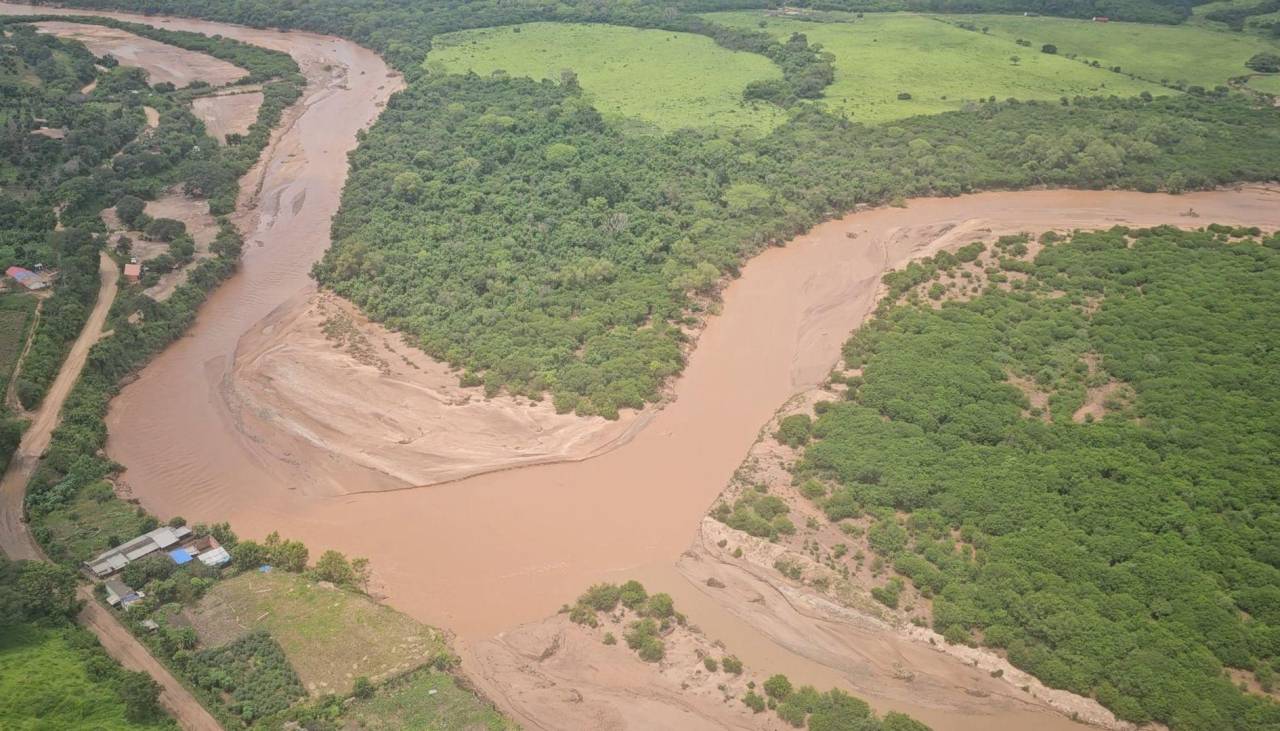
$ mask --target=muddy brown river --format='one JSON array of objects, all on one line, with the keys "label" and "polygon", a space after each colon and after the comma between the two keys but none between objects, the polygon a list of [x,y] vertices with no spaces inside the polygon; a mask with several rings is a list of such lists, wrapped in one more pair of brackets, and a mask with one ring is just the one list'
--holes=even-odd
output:
[{"label": "muddy brown river", "polygon": [[[124,482],[146,508],[165,518],[180,514],[191,521],[230,521],[240,534],[258,538],[273,530],[305,541],[316,555],[327,547],[372,559],[378,588],[390,604],[421,620],[455,630],[464,644],[549,615],[593,581],[641,575],[688,600],[688,615],[712,636],[724,635],[746,660],[770,663],[817,682],[832,680],[830,672],[751,638],[741,623],[689,591],[672,567],[769,417],[789,396],[822,380],[838,357],[840,344],[872,309],[880,276],[926,249],[962,244],[987,232],[1105,227],[1113,224],[1198,226],[1210,222],[1280,227],[1280,191],[1257,187],[1174,196],[1125,192],[1031,191],[909,201],[905,207],[864,211],[819,226],[808,234],[754,258],[724,293],[723,314],[710,319],[669,402],[632,439],[593,459],[501,471],[416,489],[339,457],[242,428],[232,369],[241,341],[273,313],[313,292],[308,270],[324,251],[346,173],[346,154],[401,83],[377,55],[348,41],[306,33],[267,31],[199,21],[110,14],[121,19],[229,37],[293,54],[310,82],[303,101],[290,112],[263,160],[246,178],[237,222],[246,236],[244,266],[203,307],[192,331],[151,363],[112,403],[108,454],[128,467]],[[992,716],[950,725],[935,710],[892,703],[947,728],[1022,728],[1028,718]],[[1074,728],[1063,716],[1039,714],[1042,728]],[[346,495],[312,489],[319,481],[342,485]],[[51,12],[0,3],[0,13]]]}]

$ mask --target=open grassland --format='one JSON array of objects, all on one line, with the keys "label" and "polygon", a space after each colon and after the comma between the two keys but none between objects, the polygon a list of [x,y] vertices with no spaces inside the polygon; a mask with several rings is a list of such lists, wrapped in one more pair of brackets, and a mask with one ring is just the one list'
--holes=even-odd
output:
[{"label": "open grassland", "polygon": [[0,397],[4,393],[23,349],[36,303],[35,298],[25,295],[0,295]]},{"label": "open grassland", "polygon": [[448,650],[443,637],[437,632],[363,595],[319,584],[299,575],[278,571],[264,574],[254,570],[215,585],[187,615],[203,644],[211,648],[227,644],[256,629],[265,629],[280,645],[308,691],[313,695],[328,692],[349,693],[356,677],[365,676],[376,682],[416,668]]},{"label": "open grassland", "polygon": [[431,729],[435,731],[500,731],[516,728],[494,708],[473,694],[459,687],[452,675],[428,669],[423,669],[391,682],[379,690],[374,697],[355,702],[344,717],[357,727],[374,731],[398,731],[402,729]]},{"label": "open grassland", "polygon": [[83,729],[97,731],[110,731],[140,728],[125,719],[125,705],[113,688],[90,679],[83,655],[68,643],[67,630],[41,628],[27,624],[4,627],[0,634],[0,727],[8,731],[63,730]]},{"label": "open grassland", "polygon": [[1097,61],[1104,67],[1120,66],[1122,72],[1155,82],[1199,85],[1209,89],[1225,83],[1230,78],[1252,73],[1244,64],[1254,54],[1267,51],[1280,53],[1280,45],[1258,36],[1220,31],[1196,25],[1165,26],[1130,23],[1095,23],[1091,21],[1043,17],[1001,16],[964,16],[963,21],[988,28],[991,35],[1009,40],[1024,39],[1032,43],[1025,51],[1038,53],[1043,44],[1054,44],[1060,55],[1073,54],[1085,61]]},{"label": "open grassland", "polygon": [[[848,22],[821,23],[770,17],[758,12],[713,13],[705,17],[729,26],[751,28],[760,27],[782,39],[801,32],[835,56],[835,82],[826,90],[826,103],[834,110],[847,112],[854,120],[876,123],[922,114],[935,114],[963,108],[966,103],[989,97],[1029,100],[1081,96],[1134,96],[1142,92],[1169,93],[1161,87],[1066,59],[1016,45],[1012,39],[968,31],[933,18],[914,14],[868,14],[864,19],[846,15]],[[911,94],[909,101],[897,98],[901,93]]]},{"label": "open grassland", "polygon": [[574,70],[587,97],[611,121],[634,119],[665,131],[688,127],[741,127],[768,130],[785,119],[785,113],[763,102],[744,106],[741,93],[750,81],[782,78],[780,69],[761,55],[725,50],[705,36],[592,24],[533,23],[524,25],[466,31],[435,37],[427,62],[428,67],[463,73],[471,70],[484,75],[500,69],[512,75],[560,81],[562,70]]}]

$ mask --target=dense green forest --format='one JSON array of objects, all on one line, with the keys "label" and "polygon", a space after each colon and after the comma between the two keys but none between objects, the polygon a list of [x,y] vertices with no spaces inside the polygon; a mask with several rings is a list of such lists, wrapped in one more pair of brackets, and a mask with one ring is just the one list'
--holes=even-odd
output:
[{"label": "dense green forest", "polygon": [[[729,29],[690,13],[754,5],[712,2],[663,7],[643,3],[530,5],[479,2],[451,4],[409,2],[179,3],[166,0],[87,0],[88,5],[193,15],[262,26],[294,27],[345,35],[379,50],[411,79],[352,155],[353,170],[334,229],[334,245],[316,271],[317,279],[416,341],[425,351],[462,369],[464,382],[555,401],[557,409],[607,415],[657,399],[662,381],[683,367],[682,325],[748,255],[854,206],[910,196],[1044,185],[1182,190],[1238,180],[1271,180],[1280,168],[1280,112],[1226,91],[1151,100],[1069,99],[1054,104],[989,100],[955,113],[873,127],[858,125],[802,102],[820,96],[832,77],[831,58],[800,36],[780,40],[754,28]],[[516,79],[427,74],[422,63],[433,36],[447,31],[539,20],[613,23],[705,34],[727,47],[764,54],[781,66],[784,78],[744,92],[794,109],[789,122],[762,139],[734,131],[683,131],[660,137],[626,135],[607,126],[585,101],[571,74],[559,85]],[[1095,5],[1043,5],[1028,10],[1089,16]],[[1181,17],[1186,5],[1149,5]],[[999,9],[979,2],[967,10]]]},{"label": "dense green forest", "polygon": [[[1085,233],[1048,245],[1031,260],[1025,237],[1002,240],[978,295],[947,301],[976,280],[956,276],[974,256],[944,254],[886,277],[889,293],[878,314],[845,345],[847,399],[822,407],[796,471],[800,483],[815,477],[833,488],[805,490],[833,521],[869,519],[870,548],[932,601],[932,625],[950,641],[992,646],[1049,685],[1095,697],[1124,719],[1201,730],[1276,728],[1280,705],[1238,689],[1224,668],[1245,672],[1270,690],[1280,667],[1280,465],[1280,338],[1274,324],[1280,321],[1280,235],[1259,241],[1253,231],[1215,225],[1196,233],[1163,228]],[[1080,409],[1090,398],[1103,409],[1101,419]]]},{"label": "dense green forest", "polygon": [[0,554],[0,726],[9,729],[55,729],[90,728],[102,731],[148,728],[177,728],[158,705],[160,687],[145,673],[125,670],[107,655],[91,632],[74,626],[72,620],[80,606],[75,594],[76,577],[72,570],[52,564],[37,562],[11,562]]},{"label": "dense green forest", "polygon": [[423,79],[395,98],[352,158],[352,174],[334,228],[334,244],[316,271],[321,282],[361,305],[370,315],[412,335],[431,354],[472,371],[492,391],[502,388],[534,396],[550,390],[559,408],[609,415],[657,397],[659,383],[682,366],[680,325],[697,295],[712,293],[724,274],[764,246],[788,239],[835,212],[906,196],[1037,185],[1111,186],[1179,190],[1241,179],[1270,179],[1280,167],[1280,115],[1240,99],[1073,100],[1068,103],[988,103],[968,112],[914,118],[888,126],[864,127],[808,107],[766,138],[687,131],[661,137],[629,137],[609,127],[569,87],[518,79],[448,76]]}]

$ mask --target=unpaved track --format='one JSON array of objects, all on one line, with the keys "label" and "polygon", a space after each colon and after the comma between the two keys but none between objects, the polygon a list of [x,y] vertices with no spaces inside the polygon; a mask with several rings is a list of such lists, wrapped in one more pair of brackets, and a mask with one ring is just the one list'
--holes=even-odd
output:
[{"label": "unpaved track", "polygon": [[[119,270],[113,260],[102,252],[100,258],[100,288],[95,306],[33,419],[0,483],[0,549],[12,560],[45,560],[43,553],[32,538],[23,519],[23,503],[26,486],[59,421],[62,408],[68,395],[78,380],[91,348],[101,338],[106,319],[117,292]],[[79,622],[96,635],[106,651],[126,668],[146,672],[161,685],[160,703],[187,731],[218,731],[221,727],[203,707],[107,610],[97,603],[89,586],[82,586],[78,592],[85,605],[78,618]]]},{"label": "unpaved track", "polygon": [[86,602],[77,620],[97,636],[106,651],[123,666],[131,670],[145,672],[161,685],[160,703],[178,722],[185,731],[221,731],[222,727],[187,689],[112,615],[110,611],[99,604],[88,587],[80,587],[79,596]]},{"label": "unpaved track", "polygon": [[[418,618],[457,630],[466,644],[549,614],[592,581],[642,575],[664,590],[683,580],[670,568],[695,534],[698,523],[774,410],[792,394],[821,380],[838,356],[840,344],[871,310],[881,274],[945,240],[988,227],[1032,229],[1170,224],[1196,227],[1210,221],[1280,227],[1280,193],[1261,188],[1170,196],[1122,192],[1032,191],[910,201],[906,208],[868,211],[820,226],[782,248],[756,256],[725,294],[724,314],[711,320],[675,389],[675,400],[629,443],[590,461],[505,471],[426,489],[360,493],[397,484],[391,477],[265,434],[248,439],[237,420],[231,371],[241,340],[279,307],[309,290],[307,270],[328,244],[328,222],[336,207],[355,130],[371,121],[396,83],[372,54],[335,39],[183,20],[127,19],[229,36],[294,53],[313,85],[298,112],[291,115],[259,170],[259,187],[244,186],[260,207],[240,220],[249,241],[243,270],[207,302],[189,336],[158,357],[112,406],[110,454],[130,467],[126,477],[143,504],[163,517],[180,514],[194,520],[230,520],[240,532],[257,537],[273,530],[302,539],[317,551],[330,548],[370,557],[391,604]],[[690,601],[690,618],[714,637],[736,631]],[[968,720],[967,727],[1018,729],[1038,723],[996,714]],[[922,699],[901,704],[903,710],[936,717],[940,707]],[[318,481],[356,494],[325,498]],[[1192,207],[1202,218],[1181,216]]]},{"label": "unpaved track", "polygon": [[26,486],[59,421],[63,404],[77,381],[90,350],[100,337],[112,303],[116,295],[119,271],[115,263],[104,253],[100,253],[100,290],[94,307],[42,403],[32,416],[32,421],[0,482],[0,549],[12,559],[36,560],[42,557],[27,531],[23,519],[23,502]]}]

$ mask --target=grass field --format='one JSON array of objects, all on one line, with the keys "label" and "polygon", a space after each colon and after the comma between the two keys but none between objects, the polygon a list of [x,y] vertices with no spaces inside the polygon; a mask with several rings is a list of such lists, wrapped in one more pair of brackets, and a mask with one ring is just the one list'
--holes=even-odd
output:
[{"label": "grass field", "polygon": [[310,694],[350,692],[355,677],[365,676],[376,682],[420,666],[448,649],[443,638],[438,632],[360,594],[321,586],[302,576],[279,571],[264,574],[254,571],[217,583],[197,605],[185,612],[205,647],[219,647],[255,629],[264,627],[280,645]]},{"label": "grass field", "polygon": [[426,668],[389,683],[370,699],[357,701],[349,709],[343,718],[369,731],[395,731],[416,729],[438,731],[501,731],[517,728],[496,710],[466,690],[459,687],[451,675]]},{"label": "grass field", "polygon": [[[811,43],[818,43],[835,56],[836,80],[826,93],[826,102],[832,109],[846,111],[852,119],[873,124],[916,115],[941,113],[961,108],[968,102],[989,97],[1055,100],[1063,96],[1136,95],[1145,90],[1155,93],[1169,93],[1159,87],[1099,69],[1016,45],[1012,39],[967,31],[932,18],[914,14],[868,14],[862,19],[846,16],[850,22],[824,23],[768,17],[759,12],[710,13],[706,17],[729,26],[755,28],[764,20],[763,29],[783,39],[796,32],[804,33]],[[902,92],[911,94],[910,101],[896,98]]]},{"label": "grass field", "polygon": [[45,543],[60,553],[54,558],[79,563],[143,532],[144,518],[139,516],[136,508],[123,500],[115,499],[109,483],[99,482],[80,491],[72,502],[61,506],[42,518],[41,525],[50,531],[51,539]]},{"label": "grass field", "polygon": [[600,112],[612,121],[636,119],[665,131],[687,127],[742,127],[767,130],[785,119],[785,113],[767,104],[743,105],[740,97],[749,81],[780,78],[782,73],[770,60],[755,54],[725,50],[710,39],[697,35],[599,25],[537,23],[460,32],[436,37],[426,66],[462,73],[472,70],[483,75],[501,69],[512,75],[559,80],[562,70],[573,69],[584,91]]},{"label": "grass field", "polygon": [[1156,82],[1178,82],[1210,88],[1225,83],[1229,78],[1251,73],[1243,63],[1260,51],[1280,52],[1280,45],[1255,35],[1219,31],[1197,25],[1165,26],[1115,22],[1103,24],[1082,20],[1042,17],[1000,16],[965,16],[964,20],[980,27],[989,27],[991,35],[1010,40],[1021,38],[1032,41],[1032,50],[1037,51],[1045,42],[1057,46],[1059,54],[1073,53],[1086,60],[1098,60],[1103,67],[1120,66],[1122,71]]},{"label": "grass field", "polygon": [[0,397],[7,387],[26,339],[36,302],[35,298],[27,295],[2,295],[0,299]]},{"label": "grass field", "polygon": [[0,633],[0,727],[7,731],[72,730],[112,731],[140,728],[125,719],[123,702],[113,688],[90,679],[81,653],[68,644],[66,630],[42,628],[21,624],[7,627]]}]

